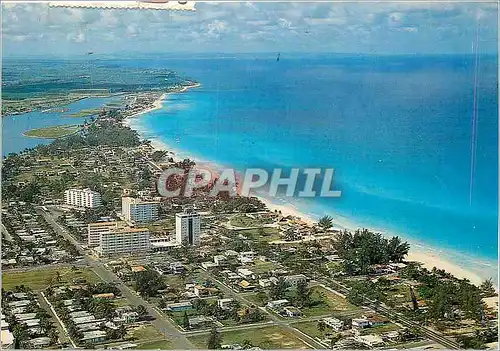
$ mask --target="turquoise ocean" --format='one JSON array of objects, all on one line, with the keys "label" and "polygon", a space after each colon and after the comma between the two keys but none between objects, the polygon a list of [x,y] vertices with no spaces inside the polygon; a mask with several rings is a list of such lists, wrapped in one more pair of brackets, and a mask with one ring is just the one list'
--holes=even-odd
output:
[{"label": "turquoise ocean", "polygon": [[340,198],[304,198],[280,196],[271,200],[279,204],[290,203],[300,211],[316,218],[331,214],[339,226],[375,228],[389,234],[397,234],[414,243],[442,252],[465,267],[476,265],[483,276],[497,277],[498,241],[498,62],[496,56],[481,56],[478,65],[477,105],[474,165],[471,173],[471,145],[475,72],[473,56],[393,56],[295,55],[290,57],[282,53],[278,62],[275,55],[208,57],[151,57],[139,60],[115,60],[115,64],[133,68],[166,67],[185,77],[198,81],[202,86],[181,93],[169,94],[162,108],[133,119],[133,125],[145,137],[162,141],[182,155],[242,171],[247,168],[284,169],[314,167],[335,169],[335,188],[343,192]]}]

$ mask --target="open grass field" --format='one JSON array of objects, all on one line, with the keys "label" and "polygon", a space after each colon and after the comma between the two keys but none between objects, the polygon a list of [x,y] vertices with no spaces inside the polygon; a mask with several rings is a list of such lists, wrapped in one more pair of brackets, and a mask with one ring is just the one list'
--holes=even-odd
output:
[{"label": "open grass field", "polygon": [[262,301],[257,297],[257,293],[245,293],[243,296],[248,300],[252,302],[254,305],[258,306],[262,306],[266,303]]},{"label": "open grass field", "polygon": [[312,287],[312,300],[321,300],[321,296],[324,296],[323,302],[314,306],[302,309],[302,312],[305,317],[310,317],[330,314],[334,314],[335,312],[356,311],[360,310],[360,308],[354,305],[350,304],[347,300],[340,296],[319,286]]},{"label": "open grass field", "polygon": [[232,217],[230,221],[230,224],[237,227],[256,227],[261,226],[264,224],[268,224],[272,222],[273,221],[269,218],[264,218],[257,216],[259,215],[255,216],[249,215],[251,216],[243,215],[237,215],[233,217]]},{"label": "open grass field", "polygon": [[303,322],[295,323],[291,325],[299,330],[313,338],[323,338],[324,336],[327,332],[331,332],[332,331],[327,328],[322,332],[321,333],[317,326],[319,322],[315,321],[310,321],[312,322]]},{"label": "open grass field", "polygon": [[42,128],[32,129],[25,132],[23,134],[28,137],[43,138],[53,139],[63,137],[75,133],[82,128],[78,125],[60,125],[58,126],[54,126]]},{"label": "open grass field", "polygon": [[277,228],[270,228],[266,227],[266,228],[255,229],[251,229],[237,230],[236,233],[243,235],[247,238],[253,241],[268,242],[276,241],[282,239]]},{"label": "open grass field", "polygon": [[98,114],[101,110],[100,108],[96,108],[94,109],[84,109],[80,111],[69,114],[64,117],[85,117],[94,115]]},{"label": "open grass field", "polygon": [[146,350],[150,349],[155,350],[159,349],[162,350],[169,350],[174,348],[169,340],[158,340],[156,341],[148,342],[144,343],[140,343],[135,349]]},{"label": "open grass field", "polygon": [[129,331],[129,335],[133,340],[132,342],[136,343],[139,342],[143,342],[151,340],[160,339],[164,337],[165,336],[152,325],[142,325],[140,326],[135,328]]},{"label": "open grass field", "polygon": [[[64,284],[72,284],[72,279],[84,279],[90,283],[95,283],[102,280],[95,274],[95,272],[89,269],[81,269],[73,270],[70,268],[60,268],[56,269],[35,269],[24,272],[2,272],[2,288],[6,290],[10,290],[19,285],[23,285],[29,287],[34,290],[42,290],[48,287],[51,283],[55,285]],[[59,280],[57,279],[58,275],[59,271]]]},{"label": "open grass field", "polygon": [[258,274],[263,273],[274,270],[280,268],[280,265],[276,263],[267,261],[254,260],[254,265],[250,268],[253,272]]},{"label": "open grass field", "polygon": [[[241,330],[226,332],[222,332],[222,344],[240,344],[245,340],[250,341],[252,345],[264,349],[305,349],[310,347],[294,335],[277,326],[255,329]],[[198,349],[206,349],[208,335],[201,335],[188,338]]]},{"label": "open grass field", "polygon": [[151,232],[156,233],[156,232],[160,233],[166,231],[170,231],[174,229],[175,227],[175,218],[169,218],[150,223],[145,224],[145,225],[150,231]]}]

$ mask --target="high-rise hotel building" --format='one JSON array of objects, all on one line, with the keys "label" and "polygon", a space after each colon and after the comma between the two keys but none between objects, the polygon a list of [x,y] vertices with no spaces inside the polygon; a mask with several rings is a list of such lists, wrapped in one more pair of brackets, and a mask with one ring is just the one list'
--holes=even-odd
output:
[{"label": "high-rise hotel building", "polygon": [[109,256],[127,254],[137,254],[144,253],[150,250],[151,246],[150,241],[150,234],[148,228],[131,228],[128,227],[115,230],[108,233],[101,233],[100,245],[96,249],[100,256]]},{"label": "high-rise hotel building", "polygon": [[200,214],[195,212],[192,210],[185,210],[184,212],[176,214],[176,239],[177,243],[188,246],[195,246],[199,245],[200,241],[201,225],[201,218]]},{"label": "high-rise hotel building", "polygon": [[158,220],[158,210],[160,203],[156,201],[142,201],[142,200],[130,197],[122,197],[122,214],[125,220],[132,223],[144,223]]},{"label": "high-rise hotel building", "polygon": [[97,192],[93,191],[89,189],[79,189],[73,188],[65,191],[64,194],[66,204],[77,207],[90,208],[95,208],[101,206],[101,195]]}]

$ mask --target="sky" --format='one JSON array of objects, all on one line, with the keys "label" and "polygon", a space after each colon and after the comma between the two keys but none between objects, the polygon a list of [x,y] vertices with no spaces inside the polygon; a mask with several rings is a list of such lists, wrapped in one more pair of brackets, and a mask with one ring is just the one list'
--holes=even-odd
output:
[{"label": "sky", "polygon": [[278,52],[338,53],[401,54],[454,54],[471,53],[478,27],[480,52],[496,54],[498,46],[498,5],[494,3],[455,3],[434,1],[427,2],[331,3],[242,2],[234,3],[195,3],[196,11],[177,11],[63,8],[50,7],[42,3],[2,3],[2,22],[3,56],[8,57],[59,56],[81,56],[91,51],[97,54],[150,53],[203,53],[207,52],[230,53]]}]

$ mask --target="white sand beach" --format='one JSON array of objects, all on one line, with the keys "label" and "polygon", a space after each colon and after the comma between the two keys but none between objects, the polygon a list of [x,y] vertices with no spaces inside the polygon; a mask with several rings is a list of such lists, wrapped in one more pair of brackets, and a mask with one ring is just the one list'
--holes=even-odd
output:
[{"label": "white sand beach", "polygon": [[[422,263],[424,267],[431,269],[434,267],[445,270],[458,278],[462,279],[466,278],[475,284],[479,284],[487,278],[496,278],[496,276],[489,276],[489,272],[494,271],[494,267],[489,267],[480,273],[475,270],[470,268],[473,262],[478,265],[472,257],[468,266],[464,260],[464,267],[445,256],[452,256],[452,254],[444,255],[439,251],[419,245],[415,245],[410,242],[411,247],[407,259],[410,261],[416,261]],[[221,169],[222,167],[213,164],[213,163],[193,157],[187,152],[179,152],[161,140],[144,135],[145,134],[136,123],[131,122],[133,118],[146,113],[152,111],[162,108],[167,94],[164,94],[154,102],[153,106],[126,119],[123,123],[130,127],[137,130],[142,136],[150,140],[152,146],[156,149],[169,151],[169,154],[176,162],[188,157],[193,160],[199,165],[204,165],[211,169]],[[277,204],[261,196],[257,196],[271,211],[278,210],[283,214],[301,218],[304,222],[312,224],[318,221],[312,217],[304,213],[297,209],[294,205],[289,203],[281,204]],[[337,222],[335,214],[330,214],[333,218],[335,223],[342,224],[340,220]],[[184,87],[180,92],[186,91],[188,89],[199,85]],[[349,230],[355,229],[344,225],[343,227]],[[403,239],[405,235],[400,235]]]}]

